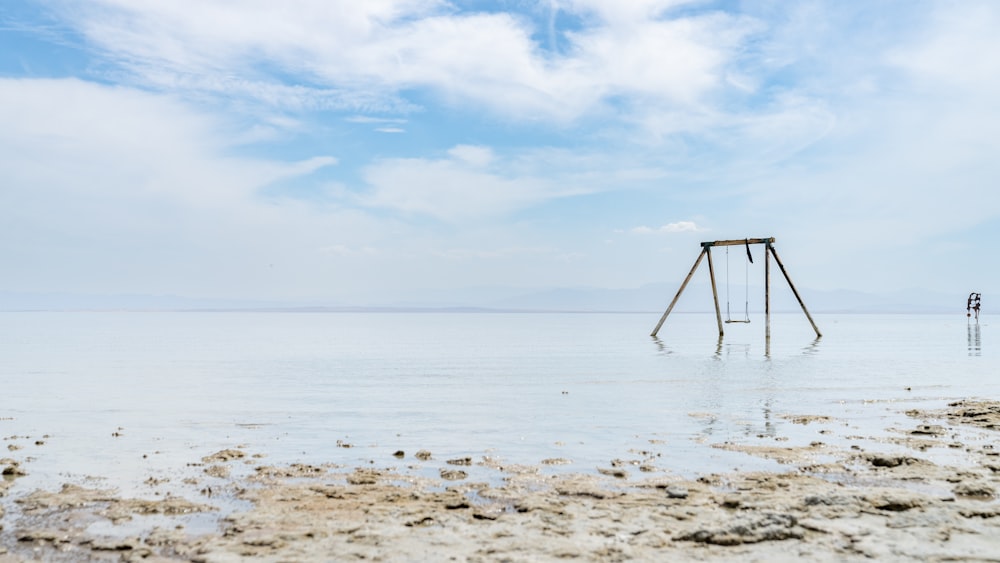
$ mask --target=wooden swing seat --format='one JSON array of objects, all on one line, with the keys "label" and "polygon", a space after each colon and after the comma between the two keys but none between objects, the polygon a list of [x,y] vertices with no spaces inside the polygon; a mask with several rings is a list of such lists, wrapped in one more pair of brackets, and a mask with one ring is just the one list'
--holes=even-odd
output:
[{"label": "wooden swing seat", "polygon": [[726,324],[735,323],[748,323],[748,324],[752,321],[748,320],[728,320],[724,321]]}]

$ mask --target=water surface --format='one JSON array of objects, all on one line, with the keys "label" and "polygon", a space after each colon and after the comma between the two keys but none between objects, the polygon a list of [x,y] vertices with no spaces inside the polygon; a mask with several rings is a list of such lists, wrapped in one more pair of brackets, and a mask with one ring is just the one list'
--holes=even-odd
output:
[{"label": "water surface", "polygon": [[[970,325],[962,315],[816,315],[823,337],[818,340],[803,315],[773,315],[770,346],[765,342],[762,322],[726,326],[727,336],[718,341],[714,315],[672,314],[655,340],[649,336],[658,314],[405,313],[94,313],[1,313],[0,337],[4,343],[0,368],[0,434],[19,446],[33,487],[95,475],[126,490],[152,475],[172,475],[209,453],[237,445],[273,464],[297,462],[392,466],[433,474],[448,458],[489,456],[507,463],[536,464],[547,458],[565,458],[573,463],[544,470],[591,472],[616,460],[650,460],[659,472],[687,476],[738,469],[775,469],[776,463],[710,447],[721,442],[803,444],[819,439],[837,445],[885,435],[887,428],[916,424],[901,413],[909,408],[938,408],[957,398],[998,396],[998,357],[991,345],[989,317]],[[788,415],[834,416],[836,423],[795,425]],[[421,464],[411,455],[421,448],[432,452],[435,460]],[[960,452],[926,452],[951,463]],[[401,462],[391,455],[399,449],[407,454]]]}]

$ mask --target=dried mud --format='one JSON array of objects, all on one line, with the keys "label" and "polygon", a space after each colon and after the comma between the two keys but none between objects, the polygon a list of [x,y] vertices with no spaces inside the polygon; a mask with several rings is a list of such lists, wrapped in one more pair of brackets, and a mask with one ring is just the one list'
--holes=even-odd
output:
[{"label": "dried mud", "polygon": [[[202,488],[199,502],[173,495],[151,500],[122,497],[114,491],[67,484],[57,491],[18,491],[17,476],[31,467],[12,459],[0,460],[8,478],[0,482],[0,494],[12,497],[18,509],[0,517],[0,562],[31,560],[187,560],[200,562],[346,560],[412,561],[417,560],[518,561],[578,560],[779,561],[1000,561],[1000,457],[992,446],[1000,417],[1000,402],[958,401],[939,411],[908,411],[915,420],[886,451],[840,450],[818,442],[802,446],[720,444],[716,447],[780,461],[788,471],[705,475],[693,481],[658,473],[638,480],[617,466],[587,474],[547,474],[540,469],[570,462],[556,457],[537,466],[505,465],[493,459],[450,458],[436,479],[385,467],[344,468],[331,465],[256,466],[250,474],[227,470],[251,459],[237,447],[203,458],[199,472],[225,484]],[[921,456],[929,448],[955,448],[955,429],[965,426],[989,433],[983,441],[958,444],[971,462],[957,468],[939,464]],[[502,472],[503,479],[495,484],[471,481],[466,470],[476,464]],[[186,527],[193,515],[219,515],[213,531],[195,532]],[[241,502],[240,509],[223,511],[220,498]],[[831,422],[826,418],[787,417],[795,423]],[[148,526],[134,524],[152,516],[156,520]],[[421,451],[417,460],[430,460],[429,452]]]}]

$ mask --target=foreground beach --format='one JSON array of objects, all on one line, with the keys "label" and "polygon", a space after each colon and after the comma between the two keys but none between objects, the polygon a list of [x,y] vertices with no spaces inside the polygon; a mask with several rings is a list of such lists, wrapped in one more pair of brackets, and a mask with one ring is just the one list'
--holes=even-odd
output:
[{"label": "foreground beach", "polygon": [[[521,561],[526,560],[764,560],[1000,561],[1000,450],[994,447],[1000,428],[1000,401],[956,400],[940,411],[906,411],[912,426],[895,430],[898,437],[880,448],[855,445],[839,449],[817,441],[807,446],[783,446],[780,437],[771,446],[721,443],[717,447],[778,460],[788,471],[705,475],[687,480],[657,471],[654,459],[611,460],[607,466],[582,473],[547,474],[538,466],[506,466],[494,459],[457,458],[441,464],[438,479],[414,471],[433,459],[433,452],[397,452],[393,460],[357,468],[298,464],[271,466],[237,446],[189,463],[189,476],[175,484],[148,479],[150,494],[137,498],[85,483],[66,483],[58,490],[21,490],[18,477],[31,471],[30,456],[21,456],[24,442],[44,440],[25,436],[7,436],[0,492],[7,508],[0,521],[0,562],[35,560],[190,560],[194,561],[419,560]],[[920,454],[940,448],[964,452],[970,463],[952,467],[927,461]],[[468,473],[484,464],[504,476],[498,483],[476,482]],[[792,422],[821,426],[835,421],[804,415]],[[564,464],[571,460],[546,459],[542,466]]]}]

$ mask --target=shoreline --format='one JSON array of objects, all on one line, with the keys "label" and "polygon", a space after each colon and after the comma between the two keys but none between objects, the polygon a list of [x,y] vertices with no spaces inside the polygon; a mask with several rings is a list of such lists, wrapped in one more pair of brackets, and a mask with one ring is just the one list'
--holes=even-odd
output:
[{"label": "shoreline", "polygon": [[[268,465],[236,445],[190,462],[176,480],[148,478],[150,494],[136,499],[95,482],[65,482],[59,490],[23,490],[18,481],[32,470],[30,458],[10,439],[0,461],[0,563],[34,560],[189,561],[367,559],[404,561],[452,558],[471,561],[576,559],[581,560],[811,560],[1000,561],[1000,449],[992,445],[1000,428],[1000,401],[955,401],[939,411],[906,410],[909,425],[879,447],[832,447],[818,441],[805,445],[719,443],[712,446],[776,461],[788,470],[707,474],[694,479],[658,473],[637,474],[612,464],[593,473],[546,473],[541,465],[507,465],[488,457],[447,459],[436,477],[415,474],[408,462],[434,453],[399,454],[398,464],[349,467],[327,464]],[[926,453],[938,449],[962,453],[970,462],[957,467],[928,461]],[[477,480],[471,466],[486,466],[502,475],[501,481],[488,483]],[[795,424],[823,423],[805,414]],[[569,460],[555,458],[543,462],[554,466]],[[986,434],[967,438],[967,429]]]}]

